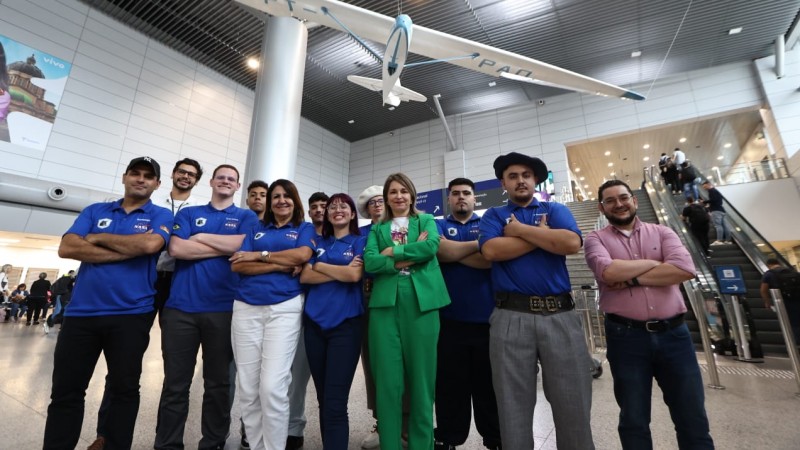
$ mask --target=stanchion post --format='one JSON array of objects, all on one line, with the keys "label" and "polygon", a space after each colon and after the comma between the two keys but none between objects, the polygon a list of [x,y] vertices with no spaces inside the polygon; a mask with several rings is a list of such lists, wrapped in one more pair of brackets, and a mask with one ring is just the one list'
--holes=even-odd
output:
[{"label": "stanchion post", "polygon": [[689,296],[690,301],[701,336],[701,340],[705,355],[710,381],[709,388],[720,390],[726,389],[720,382],[716,362],[713,351],[711,347],[710,338],[708,331],[708,324],[705,313],[705,309],[703,306],[704,299],[701,292],[697,289],[692,287],[691,283],[687,282],[684,286]]},{"label": "stanchion post", "polygon": [[736,325],[740,339],[740,360],[749,361],[752,359],[749,345],[744,329],[743,314],[740,303],[736,295],[731,295],[732,305],[735,315]]}]

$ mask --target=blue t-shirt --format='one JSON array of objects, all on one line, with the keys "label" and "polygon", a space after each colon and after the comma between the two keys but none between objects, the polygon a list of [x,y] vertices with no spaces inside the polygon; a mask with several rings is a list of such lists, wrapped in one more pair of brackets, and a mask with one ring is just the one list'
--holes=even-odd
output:
[{"label": "blue t-shirt", "polygon": [[[495,290],[501,292],[513,292],[528,295],[546,296],[567,293],[572,289],[566,265],[566,257],[538,248],[533,251],[511,260],[492,263],[492,282]],[[480,236],[479,240],[481,247],[490,239],[503,236],[503,230],[512,213],[521,223],[533,225],[536,215],[547,214],[547,224],[552,229],[566,229],[582,236],[574,218],[568,208],[562,204],[550,202],[539,202],[535,197],[527,207],[520,207],[510,202],[505,206],[490,208],[482,217],[480,224]]]},{"label": "blue t-shirt", "polygon": [[[450,263],[439,263],[452,303],[440,310],[440,317],[449,320],[477,323],[487,323],[494,307],[493,291],[491,281],[491,271],[487,269],[476,269],[457,262]],[[440,236],[444,237],[449,240],[461,242],[477,241],[479,236],[480,217],[475,214],[463,225],[451,215],[444,219],[440,219],[436,221]]]},{"label": "blue t-shirt", "polygon": [[[148,313],[153,310],[156,276],[156,265],[160,252],[139,256],[122,261],[106,263],[81,263],[79,271],[80,275],[76,280],[71,301],[65,312],[65,316],[83,317]],[[92,204],[83,210],[70,228],[65,234],[75,234],[83,238],[89,234],[109,233],[120,235],[130,235],[151,232],[162,236],[166,245],[169,241],[170,233],[173,223],[173,217],[169,210],[156,206],[149,201],[142,206],[128,213],[121,207],[122,200],[112,202]]]},{"label": "blue t-shirt", "polygon": [[[268,305],[280,303],[298,296],[303,292],[298,276],[283,272],[273,272],[259,275],[241,275],[240,281],[235,299],[253,305]],[[246,236],[241,251],[255,251],[260,252],[265,250],[273,252],[303,247],[307,247],[313,251],[316,233],[313,224],[304,221],[297,227],[289,223],[280,228],[271,223],[267,225],[260,221]]]},{"label": "blue t-shirt", "polygon": [[[218,256],[209,258],[190,260],[177,259],[169,298],[164,306],[189,313],[218,312],[231,312],[239,276],[230,269],[229,256]],[[189,239],[192,235],[203,233],[222,235],[240,235],[245,234],[256,226],[258,219],[253,211],[232,205],[222,210],[217,210],[210,203],[206,205],[189,207],[180,210],[175,218],[172,235],[182,239]]]},{"label": "blue t-shirt", "polygon": [[[373,225],[374,224],[370,223],[369,224],[359,227],[360,235],[362,237],[366,240],[369,235],[370,232]],[[374,275],[369,273],[365,271],[363,275],[363,279],[373,279]]]},{"label": "blue t-shirt", "polygon": [[[359,316],[364,313],[361,282],[352,283],[337,281],[330,281],[325,283],[307,285],[309,290],[305,305],[305,314],[325,331],[337,326],[347,319]],[[363,257],[364,248],[366,244],[366,237],[361,236],[348,235],[338,240],[332,236],[318,241],[315,250],[315,255],[310,262],[314,264],[320,262],[335,265],[348,266],[357,255]]]}]

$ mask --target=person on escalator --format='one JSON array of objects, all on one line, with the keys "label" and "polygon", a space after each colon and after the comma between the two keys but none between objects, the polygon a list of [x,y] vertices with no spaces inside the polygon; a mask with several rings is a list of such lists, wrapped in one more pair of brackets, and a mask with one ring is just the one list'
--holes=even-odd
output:
[{"label": "person on escalator", "polygon": [[712,246],[721,245],[727,242],[732,242],[730,232],[725,220],[726,214],[723,204],[724,198],[720,192],[716,189],[711,181],[705,180],[702,184],[702,188],[708,192],[708,199],[703,203],[709,208],[712,222],[716,231],[716,240],[710,244]]},{"label": "person on escalator", "polygon": [[702,181],[702,177],[697,168],[692,165],[689,160],[682,162],[680,176],[684,195],[687,199],[690,197],[699,198],[699,191],[698,187]]},{"label": "person on escalator", "polygon": [[709,242],[710,218],[708,211],[700,204],[696,202],[694,197],[687,198],[687,205],[683,210],[681,214],[683,221],[689,224],[692,235],[697,239],[700,244],[702,249],[707,256],[710,256]]},{"label": "person on escalator", "polygon": [[760,293],[766,309],[772,307],[771,300],[770,289],[780,289],[789,321],[794,335],[795,343],[800,343],[800,275],[795,269],[782,266],[780,262],[774,258],[769,258],[766,262],[768,269],[763,275],[760,287]]}]

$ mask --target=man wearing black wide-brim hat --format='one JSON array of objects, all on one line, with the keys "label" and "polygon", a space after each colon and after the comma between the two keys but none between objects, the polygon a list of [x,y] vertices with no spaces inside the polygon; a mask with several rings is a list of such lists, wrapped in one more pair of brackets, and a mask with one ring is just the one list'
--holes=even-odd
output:
[{"label": "man wearing black wide-brim hat", "polygon": [[592,363],[585,342],[579,319],[575,313],[565,255],[577,253],[582,245],[581,235],[572,213],[563,204],[537,201],[534,197],[535,186],[548,178],[547,166],[540,159],[512,151],[496,159],[493,166],[497,177],[508,194],[508,205],[489,209],[483,216],[480,225],[480,243],[482,255],[492,263],[491,271],[496,307],[490,319],[490,351],[493,383],[497,399],[503,447],[509,449],[534,449],[532,426],[536,400],[537,364],[541,364],[544,391],[552,409],[559,449],[594,449],[590,424]]}]

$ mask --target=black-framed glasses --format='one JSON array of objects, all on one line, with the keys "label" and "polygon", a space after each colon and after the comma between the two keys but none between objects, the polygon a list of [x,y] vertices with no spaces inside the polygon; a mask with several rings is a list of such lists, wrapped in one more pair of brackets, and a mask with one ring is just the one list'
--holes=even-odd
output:
[{"label": "black-framed glasses", "polygon": [[196,172],[188,171],[180,168],[175,170],[178,175],[187,176],[193,178],[197,178],[197,174]]}]

